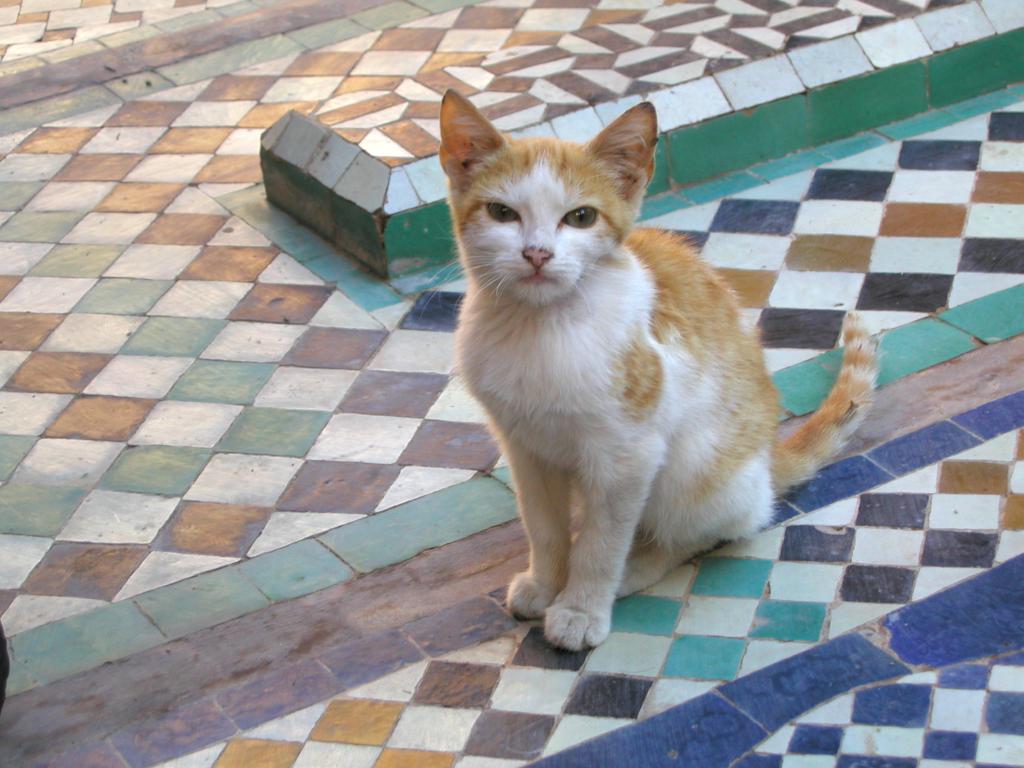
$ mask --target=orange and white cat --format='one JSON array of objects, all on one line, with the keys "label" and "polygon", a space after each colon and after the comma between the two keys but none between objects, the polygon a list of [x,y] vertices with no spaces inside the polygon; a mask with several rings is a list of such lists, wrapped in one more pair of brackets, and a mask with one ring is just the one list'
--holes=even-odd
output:
[{"label": "orange and white cat", "polygon": [[[468,285],[457,334],[457,367],[472,394],[483,404],[509,463],[530,546],[530,569],[513,578],[507,598],[513,613],[526,618],[545,617],[545,634],[551,644],[573,650],[601,643],[608,636],[613,599],[653,585],[675,566],[718,542],[752,535],[771,521],[774,497],[813,474],[857,427],[871,398],[876,374],[875,349],[863,326],[851,318],[844,329],[845,357],[837,383],[819,411],[785,442],[777,439],[778,401],[756,334],[744,326],[732,289],[678,235],[633,227],[652,170],[657,131],[654,107],[643,102],[623,114],[586,145],[546,138],[507,139],[463,97],[449,90],[442,103],[440,160],[448,177],[453,220]],[[582,505],[582,525],[574,541],[570,529],[570,501],[575,495]]]}]

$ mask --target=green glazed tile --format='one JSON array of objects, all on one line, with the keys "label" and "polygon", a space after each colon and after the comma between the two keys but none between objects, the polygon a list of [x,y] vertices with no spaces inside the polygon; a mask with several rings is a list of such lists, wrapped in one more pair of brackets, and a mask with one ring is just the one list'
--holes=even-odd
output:
[{"label": "green glazed tile", "polygon": [[931,103],[935,106],[944,106],[1001,88],[1024,77],[1024,57],[1019,52],[1024,49],[1024,30],[1018,30],[968,44],[931,57],[928,62],[928,68]]},{"label": "green glazed tile", "polygon": [[710,120],[699,125],[681,129],[669,134],[670,168],[675,182],[683,184],[710,178],[731,171],[745,168],[755,163],[784,156],[807,145],[807,118],[805,96],[798,95],[747,111],[738,112]]},{"label": "green glazed tile", "polygon": [[103,477],[100,484],[103,489],[176,496],[184,494],[196,479],[210,458],[210,452],[199,448],[160,446],[137,446],[126,449]]},{"label": "green glazed tile", "polygon": [[757,609],[750,637],[775,639],[782,641],[801,641],[814,642],[819,640],[827,611],[827,606],[823,603],[775,601],[770,600],[761,603]]},{"label": "green glazed tile", "polygon": [[369,29],[376,30],[393,27],[428,15],[427,10],[399,0],[362,11],[353,15],[352,19],[359,24]]},{"label": "green glazed tile", "polygon": [[867,133],[829,143],[817,147],[816,151],[820,152],[833,160],[842,159],[889,143],[883,137],[872,133]]},{"label": "green glazed tile", "polygon": [[765,182],[749,173],[744,171],[735,173],[707,182],[698,185],[685,188],[683,192],[687,198],[698,204],[704,203],[741,192],[754,187],[760,186]]},{"label": "green glazed tile", "polygon": [[923,62],[911,62],[811,91],[808,96],[810,140],[816,144],[852,135],[861,131],[909,117],[927,109],[926,74]]},{"label": "green glazed tile", "polygon": [[651,195],[655,195],[667,191],[670,185],[671,172],[670,169],[667,137],[663,135],[658,138],[655,153],[655,170],[652,178],[647,187],[646,194]]},{"label": "green glazed tile", "polygon": [[238,567],[228,567],[150,591],[135,598],[134,601],[170,639],[178,638],[204,628],[210,627],[266,607],[270,603],[254,585],[243,577]]},{"label": "green glazed tile", "polygon": [[174,83],[155,72],[149,71],[134,74],[108,81],[106,85],[125,101],[134,100],[173,87]]},{"label": "green glazed tile", "polygon": [[35,443],[37,438],[26,436],[0,435],[0,482],[5,482],[10,475]]},{"label": "green glazed tile", "polygon": [[33,128],[46,123],[74,115],[120,104],[121,100],[103,86],[97,85],[76,90],[68,94],[45,99],[0,111],[0,136],[29,128]]},{"label": "green glazed tile", "polygon": [[461,266],[457,261],[445,266],[432,268],[404,274],[400,277],[392,279],[390,283],[399,293],[405,296],[410,296],[445,284],[463,277]]},{"label": "green glazed tile", "polygon": [[511,489],[513,487],[512,482],[511,469],[507,467],[500,467],[495,469],[491,472],[491,476]]},{"label": "green glazed tile", "polygon": [[273,602],[299,597],[349,580],[353,574],[352,570],[342,563],[319,543],[313,540],[305,540],[249,560],[240,566],[242,573],[265,595]]},{"label": "green glazed tile", "polygon": [[99,277],[117,258],[123,252],[125,245],[84,245],[58,244],[28,273],[33,276],[66,277]]},{"label": "green glazed tile", "polygon": [[827,156],[815,150],[806,150],[782,158],[757,165],[749,169],[750,173],[768,180],[773,180],[797,173],[811,168],[815,168],[829,161]]},{"label": "green glazed tile", "polygon": [[953,327],[933,318],[927,318],[920,321],[888,331],[882,336],[880,344],[880,370],[878,380],[880,386],[899,378],[956,357],[975,348],[970,336]]},{"label": "green glazed tile", "polygon": [[44,182],[15,181],[0,183],[0,210],[9,211],[18,210],[34,197],[45,184]]},{"label": "green glazed tile", "polygon": [[613,605],[612,624],[612,631],[631,632],[656,635],[672,635],[682,605],[678,601],[657,597],[642,595],[634,595],[619,600]]},{"label": "green glazed tile", "polygon": [[97,39],[100,44],[108,48],[115,48],[144,40],[161,34],[161,31],[156,27],[152,25],[147,25],[104,36]]},{"label": "green glazed tile", "polygon": [[176,17],[159,22],[157,25],[160,29],[166,32],[175,32],[224,21],[224,17],[217,11],[209,8],[208,10]]},{"label": "green glazed tile", "polygon": [[300,457],[306,454],[330,418],[331,413],[271,408],[247,408],[235,421],[217,446],[218,450],[228,452]]},{"label": "green glazed tile", "polygon": [[[337,19],[308,27],[288,33],[286,36],[308,49],[316,49],[337,43],[364,34],[367,29],[348,19]],[[221,8],[221,13],[226,9]]]},{"label": "green glazed tile", "polygon": [[43,625],[11,637],[11,649],[14,660],[25,667],[27,672],[40,683],[46,683],[94,668],[106,662],[121,658],[163,644],[167,640],[130,600],[110,604],[88,612]]},{"label": "green glazed tile", "polygon": [[99,281],[76,305],[74,312],[87,313],[137,315],[145,314],[172,285],[173,281],[120,278],[106,278]]},{"label": "green glazed tile", "polygon": [[692,594],[752,598],[761,597],[773,565],[772,561],[766,560],[713,557],[707,557],[700,561],[699,570],[692,589]]},{"label": "green glazed tile", "polygon": [[237,44],[206,54],[191,58],[179,63],[160,68],[158,73],[178,85],[187,84],[236,71],[243,68],[302,52],[302,46],[282,35],[275,35],[270,37]]},{"label": "green glazed tile", "polygon": [[0,533],[54,537],[61,531],[85,495],[84,489],[55,486],[36,486],[11,483],[0,487]]},{"label": "green glazed tile", "polygon": [[745,647],[745,641],[741,639],[688,635],[676,639],[671,646],[663,674],[668,677],[680,677],[710,680],[731,680],[736,676]]},{"label": "green glazed tile", "polygon": [[221,330],[226,325],[226,321],[200,318],[152,317],[147,319],[120,351],[125,354],[141,355],[197,357]]},{"label": "green glazed tile", "polygon": [[516,518],[514,495],[504,486],[491,478],[478,478],[343,526],[318,538],[358,571],[367,572],[408,559],[426,549],[443,545]]},{"label": "green glazed tile", "polygon": [[961,120],[998,110],[1004,107],[1016,104],[1020,97],[1008,90],[1004,90],[994,93],[990,93],[947,106],[943,111]]},{"label": "green glazed tile", "polygon": [[939,314],[941,320],[964,330],[987,343],[1006,339],[1024,332],[1024,285],[1019,285],[964,304]]},{"label": "green glazed tile", "polygon": [[450,214],[447,203],[438,202],[397,214],[388,220],[384,234],[390,275],[394,277],[432,267],[441,267],[453,261],[457,253],[453,236]]},{"label": "green glazed tile", "polygon": [[11,242],[59,242],[84,216],[86,211],[54,212],[22,211],[12,217],[0,227],[0,241]]},{"label": "green glazed tile", "polygon": [[924,133],[937,130],[960,121],[962,118],[941,110],[936,110],[899,122],[880,127],[878,132],[895,140],[900,140],[908,138]]},{"label": "green glazed tile", "polygon": [[832,388],[837,376],[837,368],[831,365],[832,359],[841,360],[841,352],[833,350],[815,358],[778,371],[771,377],[778,390],[781,404],[786,410],[796,415],[802,415],[816,410]]},{"label": "green glazed tile", "polygon": [[692,204],[679,192],[675,192],[647,198],[643,202],[639,218],[641,221],[652,218],[684,208],[688,207]]},{"label": "green glazed tile", "polygon": [[250,404],[272,374],[275,368],[274,364],[201,360],[197,360],[178,380],[168,395],[168,399],[223,403],[244,405]]},{"label": "green glazed tile", "polygon": [[100,53],[104,51],[103,45],[94,40],[88,40],[83,42],[70,46],[48,51],[38,54],[39,58],[50,64],[65,61],[87,55],[96,53]]},{"label": "green glazed tile", "polygon": [[33,677],[27,666],[15,660],[11,663],[10,676],[7,682],[6,693],[9,698],[17,694],[31,689],[39,685],[39,681]]}]

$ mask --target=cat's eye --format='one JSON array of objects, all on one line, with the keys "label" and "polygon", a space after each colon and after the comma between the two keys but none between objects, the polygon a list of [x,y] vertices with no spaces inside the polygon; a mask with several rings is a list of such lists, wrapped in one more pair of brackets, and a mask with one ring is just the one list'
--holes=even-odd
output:
[{"label": "cat's eye", "polygon": [[488,213],[492,219],[500,223],[506,223],[515,221],[519,219],[519,215],[516,211],[505,205],[497,202],[487,203],[487,209]]},{"label": "cat's eye", "polygon": [[597,221],[597,212],[595,208],[588,206],[584,206],[573,210],[566,214],[563,218],[563,222],[568,225],[575,228],[589,228]]}]

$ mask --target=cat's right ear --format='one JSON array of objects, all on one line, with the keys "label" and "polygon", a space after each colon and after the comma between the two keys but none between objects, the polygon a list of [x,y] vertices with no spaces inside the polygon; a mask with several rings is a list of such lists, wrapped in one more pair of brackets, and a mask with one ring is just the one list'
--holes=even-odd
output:
[{"label": "cat's right ear", "polygon": [[440,161],[445,172],[454,185],[461,190],[466,188],[475,169],[481,161],[502,147],[506,141],[501,135],[470,101],[454,90],[447,90],[442,100],[440,121],[441,135]]}]

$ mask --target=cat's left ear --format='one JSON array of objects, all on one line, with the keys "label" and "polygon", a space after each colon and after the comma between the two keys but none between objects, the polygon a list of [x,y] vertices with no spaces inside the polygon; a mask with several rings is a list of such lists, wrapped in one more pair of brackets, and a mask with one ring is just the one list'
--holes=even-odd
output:
[{"label": "cat's left ear", "polygon": [[448,90],[442,99],[440,122],[441,134],[440,161],[445,172],[455,187],[462,189],[466,187],[472,174],[481,161],[504,145],[505,141],[501,135],[470,101],[454,90]]},{"label": "cat's left ear", "polygon": [[648,102],[642,102],[628,110],[601,131],[588,145],[588,150],[612,169],[617,178],[622,196],[629,200],[642,193],[653,176],[654,168],[654,155],[657,139],[657,118],[654,106]]}]

